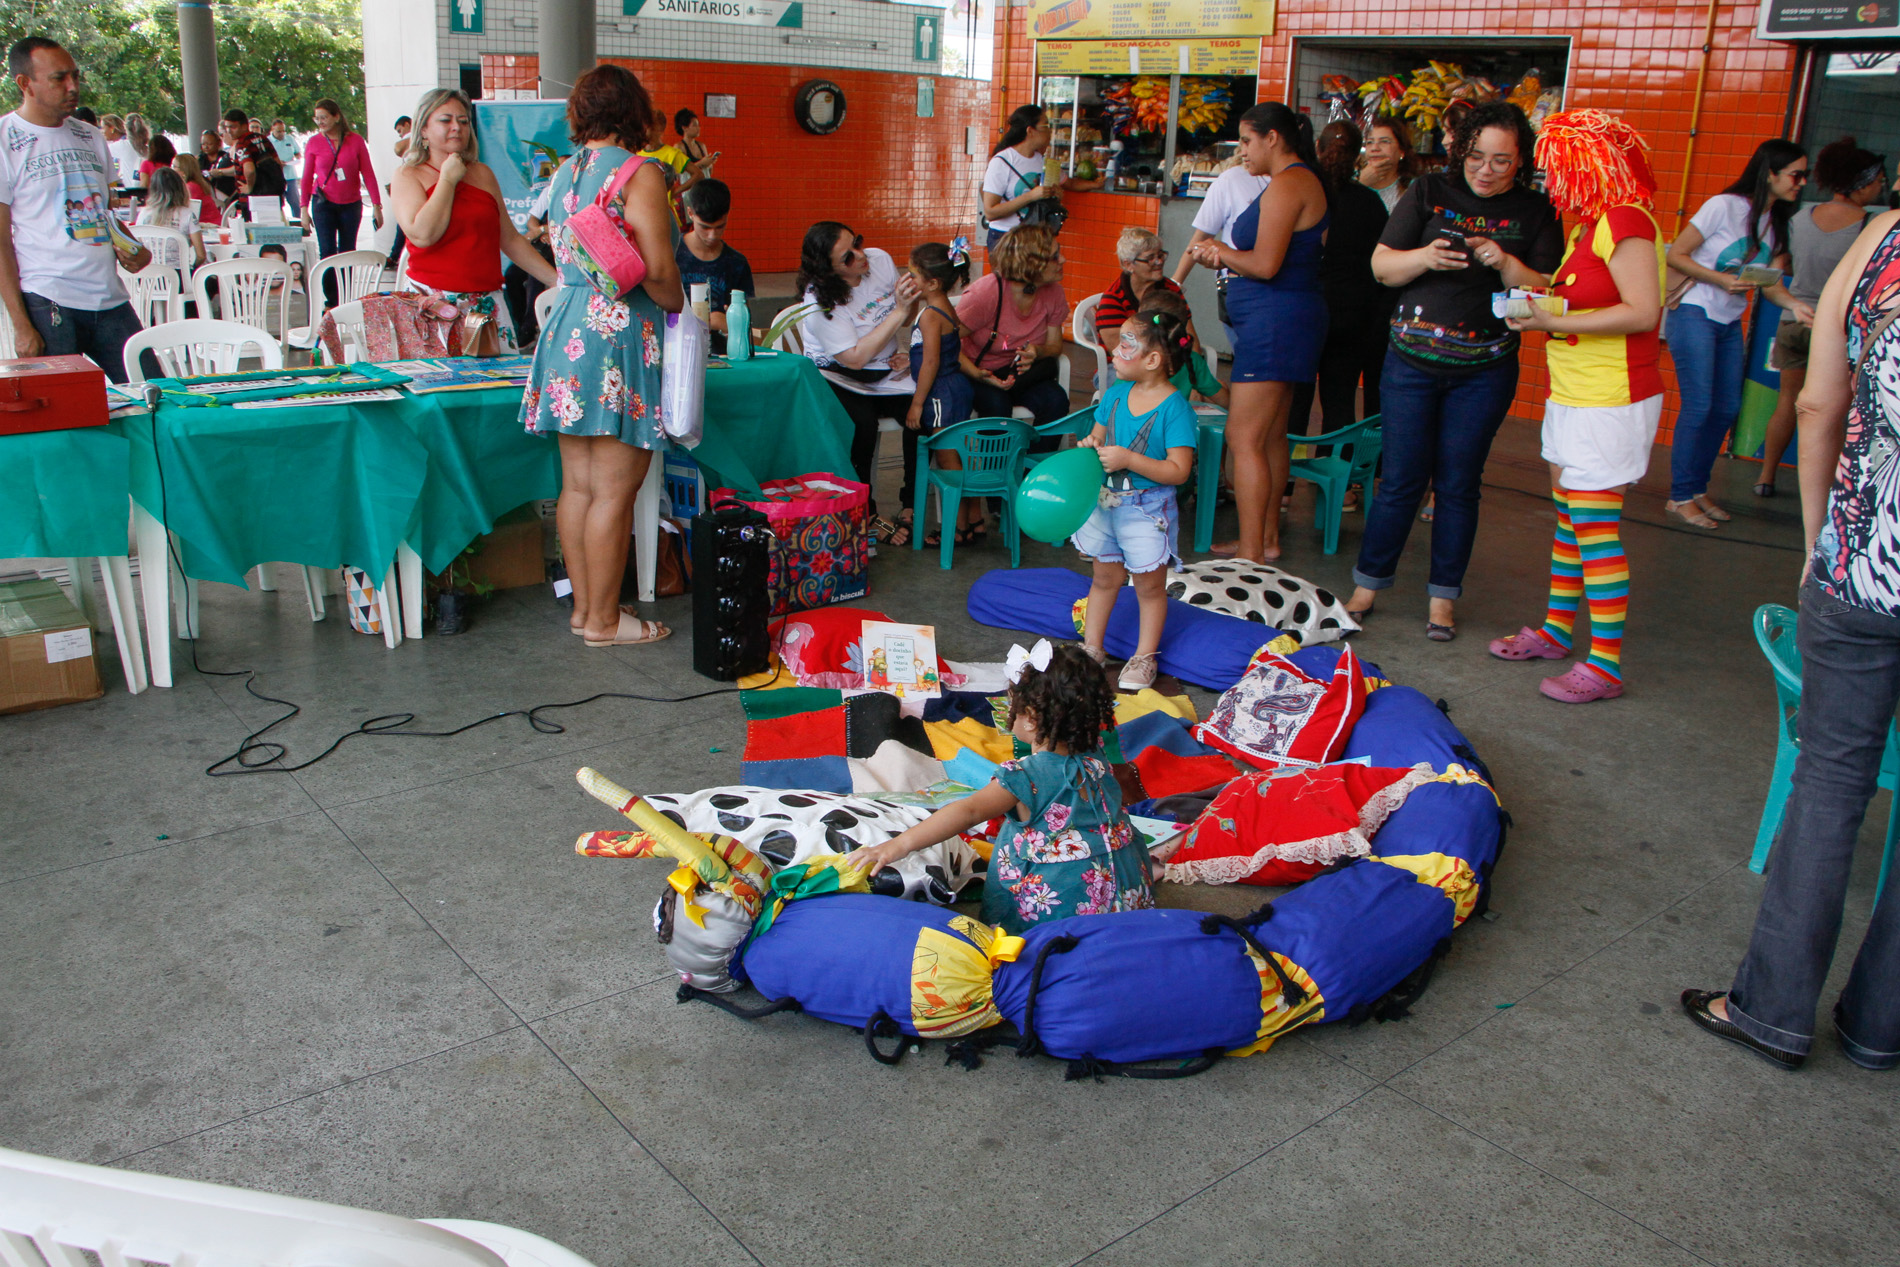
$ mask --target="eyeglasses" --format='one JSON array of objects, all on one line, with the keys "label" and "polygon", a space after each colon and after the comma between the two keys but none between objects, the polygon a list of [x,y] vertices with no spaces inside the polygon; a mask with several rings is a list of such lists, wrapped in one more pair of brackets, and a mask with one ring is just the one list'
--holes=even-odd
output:
[{"label": "eyeglasses", "polygon": [[1492,172],[1501,174],[1511,171],[1517,163],[1517,155],[1495,155],[1488,157],[1471,153],[1465,160],[1465,168],[1470,169],[1487,168]]},{"label": "eyeglasses", "polygon": [[852,245],[844,254],[841,259],[841,266],[848,267],[854,265],[861,256],[864,237],[861,233],[853,237]]},{"label": "eyeglasses", "polygon": [[1787,173],[1789,179],[1798,184],[1806,183],[1810,178],[1810,172],[1806,170],[1799,170]]},{"label": "eyeglasses", "polygon": [[1135,257],[1133,262],[1145,265],[1157,265],[1166,261],[1169,254],[1164,248]]}]

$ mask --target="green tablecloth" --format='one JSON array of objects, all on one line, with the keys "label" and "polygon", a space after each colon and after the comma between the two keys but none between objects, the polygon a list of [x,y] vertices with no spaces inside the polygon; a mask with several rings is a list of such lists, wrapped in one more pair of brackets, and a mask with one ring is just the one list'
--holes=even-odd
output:
[{"label": "green tablecloth", "polygon": [[0,558],[117,556],[128,554],[128,443],[110,427],[87,427],[65,430],[0,436]]},{"label": "green tablecloth", "polygon": [[396,414],[428,451],[428,468],[406,539],[430,572],[443,572],[469,542],[489,530],[500,516],[530,501],[558,496],[561,481],[558,443],[527,434],[519,420],[522,392],[515,388],[500,388],[412,397],[403,404],[425,406],[399,409]]},{"label": "green tablecloth", "polygon": [[707,370],[703,438],[691,455],[706,470],[706,489],[725,486],[756,492],[761,481],[821,471],[851,476],[850,453],[853,425],[826,381],[807,357],[784,353],[758,355],[741,363],[716,363]]}]

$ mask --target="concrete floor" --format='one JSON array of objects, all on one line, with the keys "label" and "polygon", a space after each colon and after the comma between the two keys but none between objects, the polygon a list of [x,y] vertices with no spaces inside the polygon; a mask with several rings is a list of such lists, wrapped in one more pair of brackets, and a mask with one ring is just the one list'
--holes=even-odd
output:
[{"label": "concrete floor", "polygon": [[[1806,1070],[1792,1077],[1692,1029],[1675,1002],[1684,986],[1725,986],[1746,940],[1762,882],[1745,869],[1774,750],[1771,683],[1749,632],[1756,604],[1792,600],[1800,560],[1795,499],[1751,499],[1752,464],[1721,466],[1736,522],[1713,536],[1662,526],[1664,454],[1631,504],[1630,691],[1622,701],[1570,710],[1536,695],[1540,667],[1491,661],[1485,640],[1540,617],[1550,519],[1533,427],[1510,424],[1496,451],[1458,642],[1423,639],[1424,531],[1358,647],[1396,678],[1442,698],[1491,766],[1517,825],[1495,878],[1494,920],[1464,929],[1426,997],[1403,1023],[1301,1030],[1267,1053],[1180,1083],[1064,1083],[1060,1064],[997,1058],[972,1074],[925,1059],[875,1066],[849,1031],[794,1015],[749,1025],[705,1006],[681,1007],[647,919],[667,864],[577,858],[575,835],[616,823],[571,777],[587,763],[639,790],[682,790],[738,780],[743,726],[730,696],[669,705],[608,700],[558,715],[566,733],[540,736],[516,718],[452,739],[357,739],[311,770],[214,779],[201,772],[279,710],[185,664],[178,687],[133,698],[115,689],[95,703],[0,719],[0,929],[0,1144],[57,1156],[249,1186],[408,1214],[495,1219],[551,1236],[599,1263],[1349,1263],[1808,1264],[1885,1262],[1900,1236],[1893,1080],[1852,1067],[1824,1033]],[[405,710],[437,729],[499,710],[611,691],[667,696],[701,690],[685,635],[650,648],[586,651],[539,590],[489,600],[470,635],[385,648],[333,619],[313,627],[287,571],[276,595],[206,587],[204,666],[259,669],[258,689],[304,705],[276,734],[301,761],[367,716]],[[1007,559],[994,536],[944,574],[929,553],[889,552],[876,562],[870,602],[902,619],[933,621],[950,657],[999,658],[1012,639],[964,617],[967,583]],[[1305,525],[1289,533],[1288,567],[1325,585],[1346,586],[1358,530],[1329,558]],[[1870,905],[1885,794],[1875,799],[1845,936],[1856,941]],[[1025,566],[1072,560],[1031,543]],[[684,634],[687,600],[658,607]]]}]

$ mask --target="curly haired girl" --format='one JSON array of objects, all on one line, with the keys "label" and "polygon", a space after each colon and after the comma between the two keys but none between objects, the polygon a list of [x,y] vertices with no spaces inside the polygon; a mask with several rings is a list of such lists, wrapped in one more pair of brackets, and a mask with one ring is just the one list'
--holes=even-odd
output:
[{"label": "curly haired girl", "polygon": [[992,819],[1002,819],[986,877],[981,918],[1014,934],[1042,920],[1151,907],[1153,902],[1146,848],[1123,813],[1119,785],[1099,753],[1103,731],[1114,722],[1113,695],[1105,671],[1073,644],[1055,648],[1045,638],[1029,651],[1012,647],[1009,725],[1013,735],[1033,748],[1028,757],[1003,764],[992,782],[972,795],[941,808],[923,822],[887,842],[850,855],[871,874],[903,857]]}]

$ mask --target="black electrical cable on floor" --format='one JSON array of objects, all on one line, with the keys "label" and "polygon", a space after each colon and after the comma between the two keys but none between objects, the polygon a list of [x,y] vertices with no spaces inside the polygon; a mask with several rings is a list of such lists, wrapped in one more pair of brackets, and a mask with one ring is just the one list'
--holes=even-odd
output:
[{"label": "black electrical cable on floor", "polygon": [[[223,671],[206,669],[199,663],[197,630],[194,626],[181,633],[190,646],[192,669],[203,676],[246,677],[245,690],[258,700],[284,706],[288,711],[244,737],[236,750],[205,768],[205,774],[213,778],[249,774],[288,774],[307,769],[331,756],[348,740],[361,736],[449,738],[510,717],[523,716],[534,731],[549,735],[565,733],[565,727],[540,715],[548,712],[579,707],[607,698],[666,704],[682,703],[709,697],[741,693],[741,687],[721,687],[675,697],[667,697],[621,692],[600,692],[578,700],[543,704],[494,713],[448,730],[433,731],[404,729],[417,718],[413,712],[393,713],[370,718],[337,738],[315,757],[293,765],[282,764],[290,749],[278,741],[264,740],[261,736],[301,714],[301,705],[265,694],[256,689],[257,669]],[[154,420],[154,465],[158,477],[162,521],[168,521],[168,502],[157,428]],[[764,686],[775,684],[785,670],[781,653],[787,620],[781,620],[774,675]],[[166,529],[168,559],[184,578],[182,561]],[[148,385],[145,390],[146,402],[155,419],[158,388]]]}]

